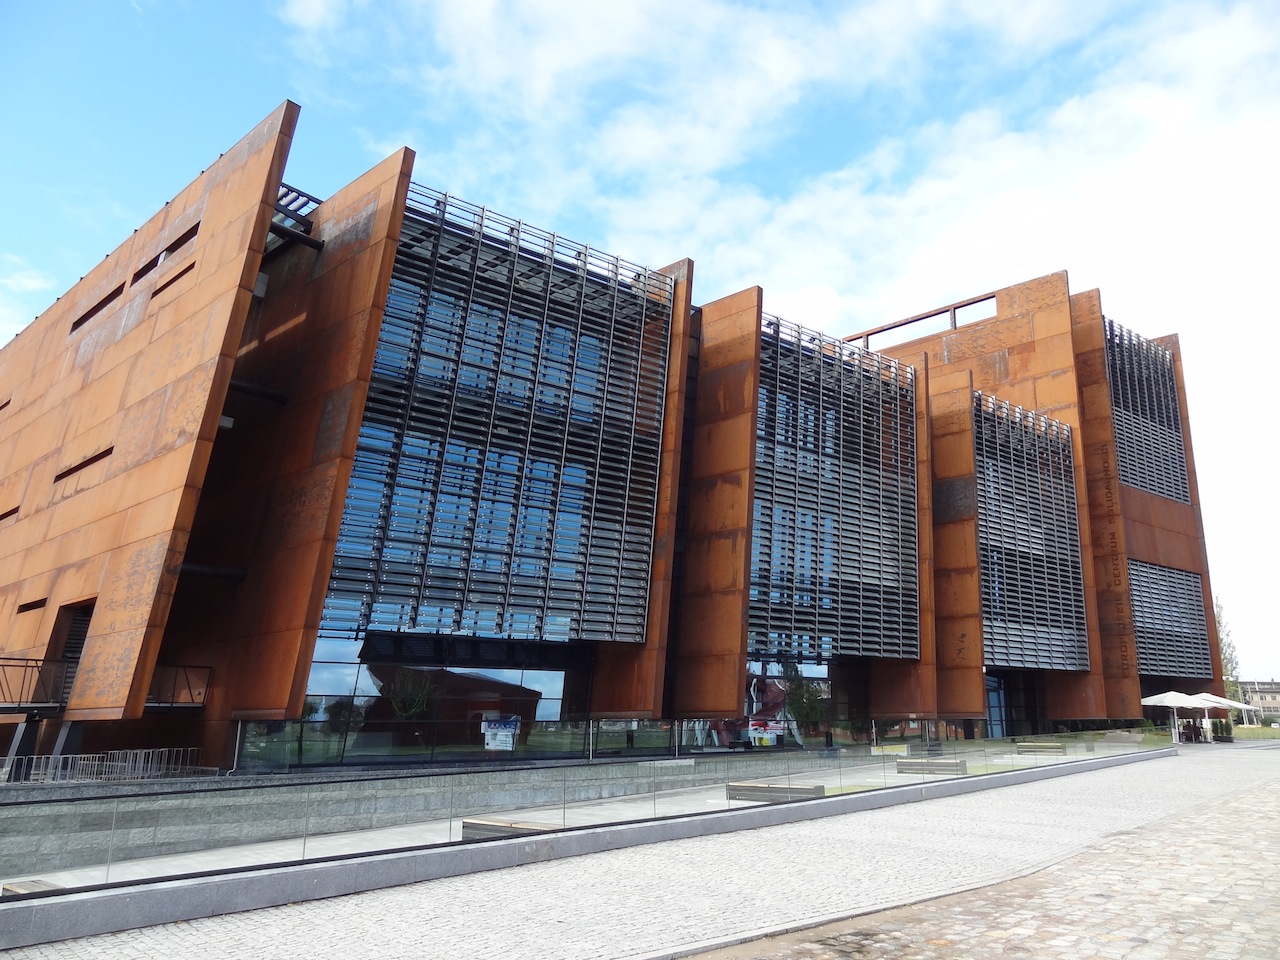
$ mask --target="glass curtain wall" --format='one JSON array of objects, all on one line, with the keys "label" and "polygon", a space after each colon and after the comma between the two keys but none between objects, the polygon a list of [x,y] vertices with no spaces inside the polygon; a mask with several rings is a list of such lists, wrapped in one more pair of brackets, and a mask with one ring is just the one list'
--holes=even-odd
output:
[{"label": "glass curtain wall", "polygon": [[[673,293],[670,278],[415,185],[410,192],[309,683],[314,719],[350,753],[491,747],[496,740],[526,745],[534,725],[584,718],[594,642],[643,642],[645,635]],[[489,725],[518,726],[513,738],[485,737]]]},{"label": "glass curtain wall", "polygon": [[1140,673],[1165,677],[1185,677],[1208,678],[1213,676],[1201,579],[1198,574],[1155,564],[1129,559],[1128,570],[1132,594],[1132,605]]},{"label": "glass curtain wall", "polygon": [[766,314],[763,319],[753,502],[748,649],[751,660],[823,663],[837,656],[916,658],[919,654],[917,506],[914,369]]},{"label": "glass curtain wall", "polygon": [[1191,502],[1173,355],[1170,351],[1135,334],[1107,318],[1104,322],[1107,364],[1120,478],[1126,484],[1184,503]]},{"label": "glass curtain wall", "polygon": [[1070,426],[975,391],[973,398],[975,465],[977,485],[978,546],[983,620],[984,665],[991,667],[1074,670],[1089,670],[1089,661],[1082,564]]}]

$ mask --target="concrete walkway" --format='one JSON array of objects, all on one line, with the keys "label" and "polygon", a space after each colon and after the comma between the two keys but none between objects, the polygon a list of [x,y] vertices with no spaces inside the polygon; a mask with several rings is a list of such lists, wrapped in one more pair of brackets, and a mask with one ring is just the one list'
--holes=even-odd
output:
[{"label": "concrete walkway", "polygon": [[[405,821],[393,826],[302,834],[308,818],[287,817],[300,834],[258,842],[225,843],[228,812],[240,818],[315,810],[309,788],[273,784],[269,803],[247,803],[240,810],[215,809],[218,794],[205,794],[211,804],[202,808],[199,795],[171,794],[154,802],[119,799],[126,809],[144,805],[146,814],[132,818],[129,829],[145,841],[177,824],[199,824],[201,815],[216,818],[221,830],[185,839],[208,846],[167,855],[138,857],[136,851],[98,839],[99,854],[111,861],[80,860],[80,865],[55,867],[35,856],[23,871],[0,875],[0,884],[36,880],[71,889],[112,882],[128,882],[358,854],[467,840],[464,819],[476,815],[568,827],[586,827],[755,807],[761,803],[731,797],[725,781],[821,789],[829,796],[950,780],[953,774],[896,773],[896,761],[906,754],[828,756],[812,751],[760,757],[738,754],[699,778],[696,757],[666,758],[626,765],[544,770],[532,795],[564,795],[566,787],[591,789],[592,772],[598,769],[601,798],[548,804],[529,801],[518,789],[510,792],[513,805],[494,808],[487,796],[476,810],[468,810],[469,791],[456,801],[450,789],[448,801],[460,804],[461,814],[439,818],[437,805],[426,803],[419,810],[406,801]],[[1080,760],[1132,755],[1143,749],[1132,743],[1072,743],[1060,754],[1018,754],[1009,743],[995,741],[944,753],[942,761],[961,759],[968,775],[1034,770]],[[377,786],[364,790],[361,801],[338,793],[339,806],[354,807],[432,787],[429,778],[415,785],[391,781],[387,792],[379,794]],[[87,803],[81,819],[114,819],[113,805]],[[63,842],[78,854],[89,846],[70,820]],[[631,772],[629,791],[615,796],[619,770]],[[672,788],[661,785],[685,780],[705,780],[702,786]],[[567,773],[573,777],[567,784],[555,779]]]},{"label": "concrete walkway", "polygon": [[1280,904],[1274,876],[1258,873],[1262,863],[1280,864],[1280,744],[1189,745],[1176,757],[976,793],[750,831],[686,839],[298,904],[15,950],[8,957],[297,957],[321,953],[345,957],[572,958],[674,957],[966,890],[989,889],[862,919],[850,927],[810,931],[796,941],[754,942],[723,958],[1047,956],[1052,957],[1274,957]]},{"label": "concrete walkway", "polygon": [[973,891],[696,955],[701,960],[847,960],[874,957],[922,960],[1005,957],[1044,960],[1271,960],[1280,955],[1280,813],[1280,790],[1254,787],[1229,799],[1131,831],[1122,831],[1076,855],[1033,874]]}]

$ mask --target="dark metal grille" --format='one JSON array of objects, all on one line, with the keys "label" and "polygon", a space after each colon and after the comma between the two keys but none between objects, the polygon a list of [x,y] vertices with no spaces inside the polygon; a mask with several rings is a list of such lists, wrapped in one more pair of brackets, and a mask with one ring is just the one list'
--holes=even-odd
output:
[{"label": "dark metal grille", "polygon": [[366,628],[537,641],[643,641],[646,622],[673,292],[671,279],[415,185],[410,192],[317,647],[316,661],[357,662],[357,638]]},{"label": "dark metal grille", "polygon": [[272,219],[272,231],[267,238],[264,253],[269,254],[288,243],[287,237],[299,235],[309,235],[314,227],[310,215],[321,205],[321,200],[287,184],[281,183],[279,187],[275,209]]},{"label": "dark metal grille", "polygon": [[1107,364],[1120,478],[1126,484],[1185,503],[1190,503],[1190,495],[1180,409],[1172,353],[1156,344],[1136,335],[1108,319],[1104,320]]},{"label": "dark metal grille", "polygon": [[1201,578],[1195,573],[1130,559],[1128,563],[1139,670],[1141,674],[1171,677],[1213,677]]},{"label": "dark metal grille", "polygon": [[1077,670],[1090,669],[1071,431],[1070,426],[975,391],[973,405],[979,561],[981,585],[985,666]]},{"label": "dark metal grille", "polygon": [[748,654],[755,659],[818,661],[842,654],[914,659],[919,656],[917,514],[914,371],[910,367],[768,315],[763,320],[753,503]]}]

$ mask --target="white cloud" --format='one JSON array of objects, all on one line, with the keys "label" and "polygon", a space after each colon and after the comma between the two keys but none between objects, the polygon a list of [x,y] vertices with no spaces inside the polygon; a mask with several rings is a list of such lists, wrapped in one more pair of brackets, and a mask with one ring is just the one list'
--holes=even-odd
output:
[{"label": "white cloud", "polygon": [[[1112,63],[1024,122],[997,106],[975,109],[951,123],[934,121],[883,142],[844,167],[815,177],[790,194],[770,199],[768,189],[719,180],[710,171],[689,182],[643,184],[639,192],[611,200],[609,246],[652,263],[687,254],[698,260],[697,293],[706,300],[755,283],[765,287],[766,309],[834,333],[852,332],[1052,271],[1069,269],[1075,291],[1099,286],[1107,313],[1146,336],[1181,333],[1214,588],[1226,603],[1245,671],[1280,676],[1280,654],[1272,650],[1267,576],[1251,540],[1274,541],[1280,530],[1260,504],[1270,500],[1263,473],[1240,465],[1241,451],[1257,449],[1258,416],[1271,407],[1266,376],[1248,375],[1243,347],[1269,341],[1276,320],[1271,287],[1280,207],[1274,164],[1280,132],[1280,21],[1265,4],[1237,4],[1226,8],[1179,6],[1086,41],[1084,56]],[[898,183],[908,157],[917,158],[919,168]]]},{"label": "white cloud", "polygon": [[51,278],[33,269],[19,269],[12,272],[0,273],[0,290],[23,294],[51,289],[53,283]]},{"label": "white cloud", "polygon": [[286,0],[278,16],[287,24],[308,32],[324,32],[333,30],[341,24],[348,10],[347,0]]},{"label": "white cloud", "polygon": [[[724,173],[793,135],[802,120],[793,111],[818,97],[855,98],[876,87],[917,102],[924,94],[916,87],[952,31],[980,32],[985,40],[973,55],[984,59],[1023,59],[1071,42],[1102,14],[1100,4],[1072,4],[1073,13],[1021,12],[1023,4],[975,5],[887,0],[859,4],[755,5],[721,2],[665,2],[605,5],[557,0],[457,3],[440,0],[380,4],[290,4],[281,16],[305,31],[294,46],[302,57],[367,77],[370,68],[354,54],[374,53],[384,81],[416,93],[406,112],[419,118],[412,141],[424,165],[467,175],[482,156],[485,168],[476,181],[498,168],[499,194],[482,199],[543,212],[566,180],[607,196],[625,195],[636,187]],[[508,161],[519,165],[508,177],[502,171]]]},{"label": "white cloud", "polygon": [[[1280,659],[1265,660],[1270,585],[1236,530],[1278,532],[1240,490],[1257,472],[1235,468],[1241,450],[1256,449],[1256,416],[1270,407],[1262,378],[1241,376],[1242,346],[1270,338],[1275,225],[1280,219],[1274,164],[1280,131],[1280,10],[1266,0],[1162,3],[887,0],[855,4],[744,4],[690,0],[636,4],[408,1],[397,4],[290,4],[310,52],[368,72],[351,51],[378,51],[383,80],[409,103],[396,127],[419,152],[416,178],[604,247],[632,260],[657,265],[688,254],[698,260],[696,297],[706,300],[760,283],[771,311],[835,333],[850,332],[1045,273],[1067,268],[1076,290],[1099,286],[1106,312],[1144,335],[1182,334],[1211,561],[1247,672],[1254,656],[1280,677]],[[373,153],[390,153],[386,131],[369,129]],[[810,147],[826,153],[802,168],[793,165]]]},{"label": "white cloud", "polygon": [[48,292],[54,288],[55,282],[52,277],[29,266],[25,259],[17,255],[5,253],[0,255],[0,345],[7,343],[31,322],[38,312],[48,306]]},{"label": "white cloud", "polygon": [[955,154],[961,159],[938,162],[902,199],[909,210],[910,193],[930,193],[934,200],[915,209],[931,214],[929,228],[899,235],[900,267],[869,285],[878,320],[928,307],[931,301],[907,297],[912,289],[938,289],[937,303],[1059,268],[1071,269],[1077,289],[1100,286],[1106,312],[1146,335],[1181,332],[1214,583],[1233,620],[1244,670],[1280,675],[1270,635],[1269,584],[1252,546],[1255,537],[1269,543],[1280,532],[1267,510],[1264,473],[1240,468],[1241,451],[1257,449],[1257,413],[1271,407],[1265,375],[1245,374],[1244,345],[1269,341],[1275,320],[1268,277],[1274,272],[1274,224],[1280,220],[1280,201],[1272,159],[1280,142],[1279,32],[1275,20],[1241,6],[1222,16],[1181,17],[1174,32],[1156,35],[1092,91],[1062,105],[1039,130],[1000,133]]}]

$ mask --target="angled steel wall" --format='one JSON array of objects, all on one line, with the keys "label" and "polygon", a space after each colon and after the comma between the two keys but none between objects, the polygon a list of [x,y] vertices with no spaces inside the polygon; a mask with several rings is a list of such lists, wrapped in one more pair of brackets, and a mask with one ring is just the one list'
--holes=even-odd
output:
[{"label": "angled steel wall", "polygon": [[96,599],[64,716],[69,721],[142,718],[211,457],[298,113],[297,105],[285,102],[201,174],[0,352],[0,654],[10,658],[59,659],[68,618]]}]

